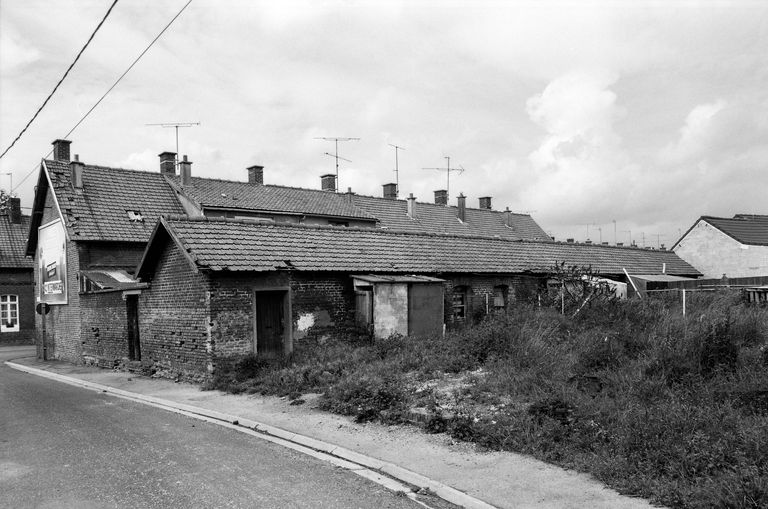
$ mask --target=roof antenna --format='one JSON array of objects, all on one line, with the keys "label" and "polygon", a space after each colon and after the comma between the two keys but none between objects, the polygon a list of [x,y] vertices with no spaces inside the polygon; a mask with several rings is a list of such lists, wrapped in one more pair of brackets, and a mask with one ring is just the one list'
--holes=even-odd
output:
[{"label": "roof antenna", "polygon": [[396,192],[398,196],[399,194],[399,169],[398,154],[398,150],[405,150],[405,148],[400,146],[395,145],[390,143],[389,145],[395,148],[395,156],[396,166],[394,172],[395,172],[396,182]]},{"label": "roof antenna", "polygon": [[466,170],[460,164],[458,168],[451,168],[450,163],[450,156],[446,156],[445,158],[447,161],[447,166],[444,168],[437,167],[429,168],[421,168],[427,170],[433,170],[446,171],[447,180],[446,191],[449,197],[450,195],[450,172],[457,172],[460,174]]},{"label": "roof antenna", "polygon": [[176,149],[175,164],[178,165],[179,151],[179,127],[186,127],[199,126],[201,122],[191,122],[183,123],[179,122],[175,123],[171,122],[172,123],[156,123],[144,124],[147,126],[160,126],[164,128],[175,127]]},{"label": "roof antenna", "polygon": [[339,141],[357,141],[361,138],[347,137],[317,137],[313,138],[327,141],[335,141],[335,150],[334,155],[326,151],[324,154],[335,158],[336,178],[336,189],[339,190],[339,161],[340,159],[347,162],[353,162],[349,160],[339,156],[338,153],[338,145]]}]

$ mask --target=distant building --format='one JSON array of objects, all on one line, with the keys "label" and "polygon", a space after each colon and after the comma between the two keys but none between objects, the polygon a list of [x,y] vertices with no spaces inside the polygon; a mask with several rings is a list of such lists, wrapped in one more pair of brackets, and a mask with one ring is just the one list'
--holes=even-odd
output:
[{"label": "distant building", "polygon": [[34,305],[33,259],[25,256],[25,245],[30,223],[30,217],[21,214],[20,199],[16,197],[11,197],[6,208],[0,211],[0,344],[19,343],[32,343],[34,339],[35,320],[34,315]]},{"label": "distant building", "polygon": [[768,276],[768,215],[737,214],[732,218],[722,218],[702,215],[694,224],[675,244],[672,249],[678,256],[699,270],[707,278],[719,278],[725,276],[729,278],[757,276]]}]

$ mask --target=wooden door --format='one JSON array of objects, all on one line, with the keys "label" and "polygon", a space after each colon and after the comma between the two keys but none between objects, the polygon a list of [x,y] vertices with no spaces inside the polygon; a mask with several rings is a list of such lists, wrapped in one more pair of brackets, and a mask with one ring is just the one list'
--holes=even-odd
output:
[{"label": "wooden door", "polygon": [[355,291],[355,305],[356,326],[366,329],[370,328],[373,324],[373,292],[370,290]]},{"label": "wooden door", "polygon": [[442,335],[443,330],[444,314],[443,308],[444,304],[444,296],[442,284],[409,284],[408,305],[408,335],[427,335],[438,336]]},{"label": "wooden door", "polygon": [[138,311],[138,295],[126,295],[127,315],[128,355],[130,360],[141,360],[141,352],[139,332]]},{"label": "wooden door", "polygon": [[256,295],[256,334],[257,356],[267,358],[276,358],[282,356],[284,348],[283,342],[285,330],[284,305],[286,291],[258,291]]}]

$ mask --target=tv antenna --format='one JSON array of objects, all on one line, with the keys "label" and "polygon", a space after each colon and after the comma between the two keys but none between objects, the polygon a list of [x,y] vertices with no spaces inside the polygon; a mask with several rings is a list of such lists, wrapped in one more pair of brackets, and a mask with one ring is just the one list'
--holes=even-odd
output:
[{"label": "tv antenna", "polygon": [[400,146],[395,145],[390,143],[389,145],[393,147],[395,150],[395,158],[396,166],[394,171],[396,179],[396,193],[400,194],[399,193],[399,169],[398,154],[398,150],[405,150],[405,148]]},{"label": "tv antenna", "polygon": [[428,170],[437,170],[446,172],[447,180],[446,191],[449,197],[450,195],[450,176],[451,172],[457,172],[460,174],[466,170],[460,164],[458,168],[451,168],[450,163],[450,156],[446,156],[445,158],[447,162],[447,166],[443,168],[442,167],[424,168],[421,169]]},{"label": "tv antenna", "polygon": [[335,145],[335,152],[332,154],[326,151],[324,154],[335,158],[336,179],[336,189],[339,190],[339,159],[348,162],[353,162],[338,155],[338,145],[339,141],[345,142],[346,141],[359,141],[361,138],[349,137],[315,137],[314,139],[329,141],[334,141]]},{"label": "tv antenna", "polygon": [[156,123],[144,124],[147,126],[160,126],[164,128],[175,128],[176,150],[176,164],[178,164],[179,152],[179,128],[182,127],[183,128],[195,126],[199,126],[201,122],[192,122],[180,123],[182,122],[175,123],[171,122],[169,123]]}]

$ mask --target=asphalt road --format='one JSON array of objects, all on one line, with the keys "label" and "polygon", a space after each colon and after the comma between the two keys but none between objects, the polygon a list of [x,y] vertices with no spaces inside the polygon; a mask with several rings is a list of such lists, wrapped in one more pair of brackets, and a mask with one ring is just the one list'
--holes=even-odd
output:
[{"label": "asphalt road", "polygon": [[417,504],[355,474],[308,456],[244,434],[163,410],[22,373],[6,367],[2,362],[20,355],[20,348],[4,347],[0,349],[0,508],[188,508],[415,508]]}]

